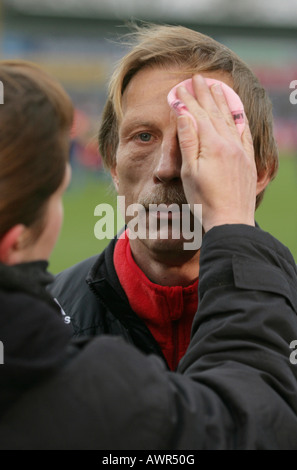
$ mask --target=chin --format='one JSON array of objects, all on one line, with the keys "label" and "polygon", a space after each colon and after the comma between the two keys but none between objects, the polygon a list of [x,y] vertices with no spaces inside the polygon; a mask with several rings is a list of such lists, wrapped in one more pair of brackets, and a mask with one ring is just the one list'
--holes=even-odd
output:
[{"label": "chin", "polygon": [[180,254],[185,251],[184,246],[185,240],[181,239],[178,240],[174,239],[161,239],[159,238],[155,240],[150,239],[142,240],[143,243],[152,251],[165,254],[174,253],[178,253]]}]

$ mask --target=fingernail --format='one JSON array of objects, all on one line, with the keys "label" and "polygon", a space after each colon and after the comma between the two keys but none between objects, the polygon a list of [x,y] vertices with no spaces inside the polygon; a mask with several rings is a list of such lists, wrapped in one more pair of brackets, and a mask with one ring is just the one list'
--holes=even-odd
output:
[{"label": "fingernail", "polygon": [[183,112],[181,111],[187,111],[187,108],[182,101],[178,100],[175,100],[171,105],[172,109],[176,112],[177,115],[179,115]]},{"label": "fingernail", "polygon": [[178,125],[178,129],[180,130],[184,130],[188,128],[189,126],[189,124],[188,117],[184,115],[183,116],[179,116],[177,121]]}]

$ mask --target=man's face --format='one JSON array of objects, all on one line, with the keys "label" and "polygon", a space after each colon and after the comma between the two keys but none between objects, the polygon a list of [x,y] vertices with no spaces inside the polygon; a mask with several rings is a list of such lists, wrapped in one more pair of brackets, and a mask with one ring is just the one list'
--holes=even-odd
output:
[{"label": "man's face", "polygon": [[[137,73],[130,82],[123,95],[123,117],[119,125],[119,144],[116,156],[116,165],[112,173],[119,195],[126,197],[126,208],[132,204],[140,204],[148,210],[150,204],[182,205],[187,204],[181,179],[181,171],[182,159],[177,134],[177,118],[174,112],[168,105],[167,96],[170,90],[180,82],[190,77],[182,69],[146,68]],[[175,240],[170,235],[171,218],[169,224],[169,240],[143,240],[147,247],[154,250],[182,250],[184,239]],[[207,72],[202,75],[220,80],[232,86],[231,78],[220,72]],[[156,217],[163,217],[159,213]],[[171,216],[176,218],[176,213]],[[129,222],[128,216],[125,223]]]}]

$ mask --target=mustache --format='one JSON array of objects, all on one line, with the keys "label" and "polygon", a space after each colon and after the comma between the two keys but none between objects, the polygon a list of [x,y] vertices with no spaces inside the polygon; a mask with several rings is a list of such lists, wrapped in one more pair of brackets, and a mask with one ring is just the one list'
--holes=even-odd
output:
[{"label": "mustache", "polygon": [[166,185],[161,185],[157,187],[151,192],[142,195],[138,201],[138,203],[142,205],[146,210],[149,210],[149,205],[152,204],[158,204],[156,205],[164,204],[168,206],[172,204],[177,204],[181,209],[183,204],[188,204],[184,191],[183,186],[170,185],[164,186]]}]

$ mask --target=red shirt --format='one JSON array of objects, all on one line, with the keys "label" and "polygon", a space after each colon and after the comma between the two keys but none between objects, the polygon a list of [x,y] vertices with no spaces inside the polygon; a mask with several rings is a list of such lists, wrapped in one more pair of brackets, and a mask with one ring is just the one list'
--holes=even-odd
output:
[{"label": "red shirt", "polygon": [[170,287],[157,285],[149,280],[137,265],[134,260],[131,251],[128,235],[124,233],[117,242],[114,254],[114,265],[121,284],[126,294],[132,309],[144,321],[161,348],[171,370],[176,370],[179,362],[184,355],[189,345],[193,320],[198,307],[198,280],[193,284],[187,287],[177,286]]}]

